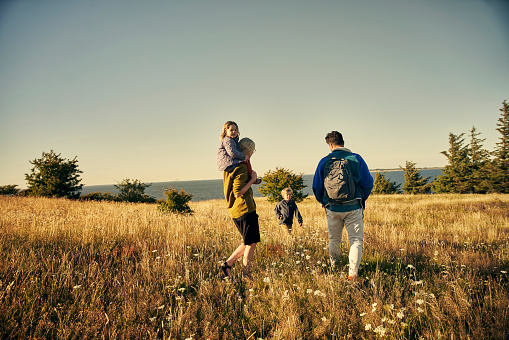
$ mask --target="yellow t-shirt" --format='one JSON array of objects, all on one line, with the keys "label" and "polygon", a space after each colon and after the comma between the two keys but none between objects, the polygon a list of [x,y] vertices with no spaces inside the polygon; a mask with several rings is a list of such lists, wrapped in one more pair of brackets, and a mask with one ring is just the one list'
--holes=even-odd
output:
[{"label": "yellow t-shirt", "polygon": [[235,198],[235,195],[238,194],[248,181],[248,174],[247,165],[243,164],[237,167],[231,172],[224,171],[223,173],[224,193],[227,204],[227,208],[232,218],[237,218],[256,210],[256,205],[253,198],[253,192],[251,186],[240,198]]}]

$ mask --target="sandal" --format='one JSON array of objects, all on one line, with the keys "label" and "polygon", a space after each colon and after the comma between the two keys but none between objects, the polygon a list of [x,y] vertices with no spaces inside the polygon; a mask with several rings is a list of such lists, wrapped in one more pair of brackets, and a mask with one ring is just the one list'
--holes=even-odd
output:
[{"label": "sandal", "polygon": [[221,271],[222,270],[224,274],[224,276],[228,277],[230,276],[227,271],[227,270],[233,268],[229,265],[228,265],[226,261],[220,266]]}]

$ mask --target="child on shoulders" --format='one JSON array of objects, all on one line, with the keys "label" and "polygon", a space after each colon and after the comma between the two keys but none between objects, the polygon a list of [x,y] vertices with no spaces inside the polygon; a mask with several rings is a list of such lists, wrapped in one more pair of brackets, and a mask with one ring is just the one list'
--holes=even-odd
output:
[{"label": "child on shoulders", "polygon": [[[221,171],[232,172],[240,163],[245,163],[248,168],[248,173],[251,179],[252,167],[250,161],[250,157],[242,153],[239,143],[239,129],[237,123],[228,120],[224,125],[220,138],[220,144],[217,150],[216,155],[218,170]],[[257,178],[254,184],[258,184],[261,182],[261,178]]]}]

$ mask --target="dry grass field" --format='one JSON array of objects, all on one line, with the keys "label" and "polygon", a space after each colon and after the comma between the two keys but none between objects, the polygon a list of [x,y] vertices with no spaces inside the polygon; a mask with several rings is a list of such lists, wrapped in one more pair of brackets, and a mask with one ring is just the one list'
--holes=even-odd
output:
[{"label": "dry grass field", "polygon": [[[0,196],[0,338],[5,339],[400,339],[507,339],[509,328],[509,195],[395,195],[371,197],[367,204],[364,252],[359,281],[354,286],[345,279],[346,267],[332,271],[328,262],[328,238],[324,211],[310,198],[298,205],[305,221],[302,228],[296,227],[292,238],[276,224],[272,206],[263,199],[256,199],[263,238],[256,250],[252,281],[246,283],[239,280],[240,262],[233,267],[231,280],[224,280],[217,268],[241,241],[221,200],[190,203],[195,215],[182,216],[159,213],[156,205],[75,201],[56,199]],[[346,252],[341,260],[347,265]]]}]

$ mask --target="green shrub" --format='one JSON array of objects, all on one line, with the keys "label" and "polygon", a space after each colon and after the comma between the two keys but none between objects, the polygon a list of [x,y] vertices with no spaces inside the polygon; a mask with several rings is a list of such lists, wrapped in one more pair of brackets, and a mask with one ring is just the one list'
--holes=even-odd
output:
[{"label": "green shrub", "polygon": [[131,202],[135,202],[154,203],[155,199],[149,196],[144,193],[147,187],[151,186],[151,184],[146,184],[137,179],[133,180],[126,178],[116,185],[113,186],[120,191],[117,197],[119,201]]},{"label": "green shrub", "polygon": [[295,202],[300,202],[308,196],[301,191],[306,187],[303,181],[302,174],[299,175],[295,174],[290,170],[276,167],[275,171],[270,170],[264,174],[261,185],[258,190],[263,196],[267,198],[269,202],[277,202],[283,199],[281,192],[284,188],[289,187],[294,191],[292,197]]},{"label": "green shrub", "polygon": [[94,192],[81,196],[80,200],[91,201],[119,201],[118,197],[108,192],[100,193],[102,192]]},{"label": "green shrub", "polygon": [[182,189],[179,191],[173,188],[169,188],[164,191],[164,195],[166,196],[166,200],[159,203],[158,210],[162,212],[182,214],[193,214],[193,210],[189,207],[188,202],[192,199],[193,195],[187,193]]},{"label": "green shrub", "polygon": [[15,188],[18,186],[16,185],[3,185],[5,186],[0,186],[0,195],[16,195],[19,191],[19,189]]}]

